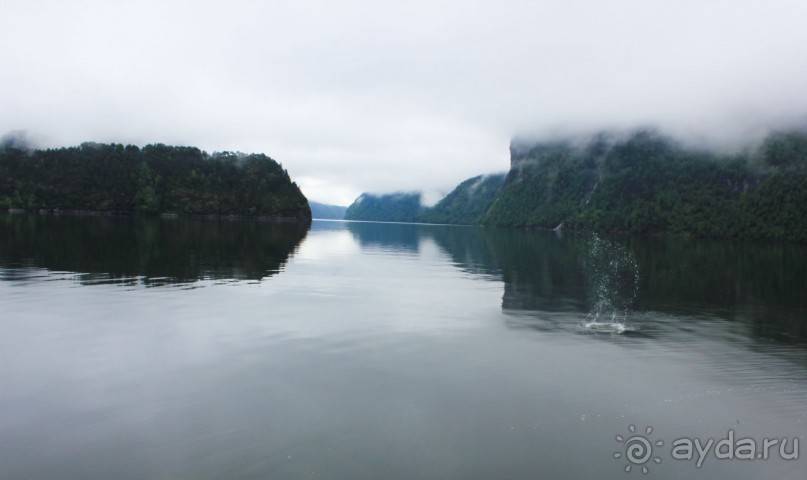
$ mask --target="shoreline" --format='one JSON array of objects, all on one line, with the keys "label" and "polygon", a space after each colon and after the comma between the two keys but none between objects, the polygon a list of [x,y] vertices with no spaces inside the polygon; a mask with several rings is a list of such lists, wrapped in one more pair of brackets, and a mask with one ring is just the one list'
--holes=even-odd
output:
[{"label": "shoreline", "polygon": [[156,214],[143,214],[132,212],[116,212],[91,210],[51,209],[32,209],[8,208],[7,213],[12,215],[29,214],[33,214],[47,216],[59,216],[63,215],[67,216],[86,217],[133,217],[175,219],[181,218],[212,219],[243,220],[247,219],[263,221],[269,221],[293,223],[303,223],[310,224],[312,220],[296,217],[272,216],[254,216],[230,214],[183,214],[168,212]]}]

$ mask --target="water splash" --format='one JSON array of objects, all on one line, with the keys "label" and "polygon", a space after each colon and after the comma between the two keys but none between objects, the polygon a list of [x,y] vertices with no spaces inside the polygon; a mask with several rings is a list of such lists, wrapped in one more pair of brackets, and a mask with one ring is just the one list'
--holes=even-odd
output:
[{"label": "water splash", "polygon": [[636,329],[626,323],[632,306],[638,293],[639,283],[639,273],[638,264],[633,256],[623,245],[604,239],[594,234],[587,243],[585,262],[592,298],[592,309],[585,318],[583,324],[586,329],[593,331],[620,334]]}]

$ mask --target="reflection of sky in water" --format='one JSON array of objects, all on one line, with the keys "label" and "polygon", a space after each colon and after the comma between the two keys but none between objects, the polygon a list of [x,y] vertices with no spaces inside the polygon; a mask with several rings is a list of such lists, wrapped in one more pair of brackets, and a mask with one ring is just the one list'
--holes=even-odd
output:
[{"label": "reflection of sky in water", "polygon": [[329,225],[330,228],[324,228],[320,224],[332,222],[315,221],[309,234],[299,248],[295,256],[298,260],[307,261],[314,261],[334,255],[336,253],[358,253],[360,249],[359,245],[351,235],[347,229],[340,225],[341,228],[335,228]]},{"label": "reflection of sky in water", "polygon": [[[318,318],[316,330],[334,328],[338,330],[354,324],[362,328],[410,331],[437,331],[478,325],[486,313],[498,313],[501,294],[501,283],[492,284],[470,276],[458,279],[461,283],[451,288],[446,288],[447,284],[457,279],[457,270],[445,262],[447,255],[432,241],[423,238],[416,253],[393,242],[376,242],[362,248],[360,242],[342,222],[339,229],[333,226],[320,230],[316,221],[314,226],[283,274],[261,287],[264,294],[272,296],[292,294],[299,297],[303,310],[295,303],[295,312],[308,319]],[[479,313],[469,318],[457,311],[456,304],[465,302],[469,292],[476,292],[475,303]],[[331,312],[328,318],[319,318],[319,311]],[[367,295],[372,295],[372,302],[365,302]],[[424,309],[430,309],[430,315],[423,315]]]}]

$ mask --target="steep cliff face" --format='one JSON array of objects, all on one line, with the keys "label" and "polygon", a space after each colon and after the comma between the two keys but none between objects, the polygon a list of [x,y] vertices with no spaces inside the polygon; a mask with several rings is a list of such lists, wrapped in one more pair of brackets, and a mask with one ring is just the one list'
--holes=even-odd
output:
[{"label": "steep cliff face", "polygon": [[490,225],[555,228],[571,215],[578,211],[596,184],[599,176],[598,151],[599,143],[580,146],[567,142],[542,143],[529,146],[515,142],[511,147],[511,169],[499,194],[480,221]]},{"label": "steep cliff face", "polygon": [[517,166],[525,160],[531,150],[535,147],[535,142],[531,143],[525,140],[519,139],[512,139],[509,149],[510,153],[510,157],[511,169]]},{"label": "steep cliff face", "polygon": [[687,148],[655,132],[641,131],[625,137],[617,137],[601,134],[586,141],[544,142],[531,145],[515,141],[511,147],[511,169],[500,192],[479,222],[488,225],[547,228],[569,227],[589,230],[640,233],[668,233],[715,237],[770,238],[807,241],[807,134],[796,132],[774,133],[758,148],[738,154],[728,155]]}]

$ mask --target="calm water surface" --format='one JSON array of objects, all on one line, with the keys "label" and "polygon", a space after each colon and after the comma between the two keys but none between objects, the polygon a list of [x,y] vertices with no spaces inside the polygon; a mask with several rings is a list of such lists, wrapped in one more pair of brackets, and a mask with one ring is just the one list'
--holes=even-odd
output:
[{"label": "calm water surface", "polygon": [[[618,238],[461,227],[315,221],[310,230],[288,224],[198,219],[90,218],[0,215],[0,479],[171,479],[176,478],[444,479],[637,478],[644,464],[652,478],[805,478],[807,445],[807,247],[789,244],[646,238]],[[717,459],[711,451],[701,464],[671,457],[675,439],[721,440],[731,433],[738,439],[788,439],[786,454],[800,441],[800,459],[783,460],[775,446],[767,460]],[[623,440],[639,433],[656,443],[646,464],[628,461]]]}]

